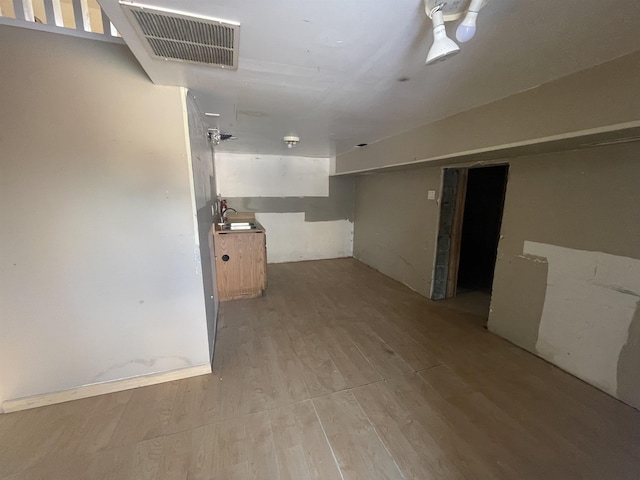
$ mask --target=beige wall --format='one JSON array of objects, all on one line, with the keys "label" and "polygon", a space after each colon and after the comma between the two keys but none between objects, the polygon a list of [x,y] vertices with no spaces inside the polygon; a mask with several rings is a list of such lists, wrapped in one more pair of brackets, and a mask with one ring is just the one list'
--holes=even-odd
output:
[{"label": "beige wall", "polygon": [[202,276],[199,265],[186,136],[184,92],[179,88],[153,86],[125,46],[4,26],[0,26],[0,57],[4,66],[0,86],[0,353],[0,401],[137,376],[208,365],[209,357]]},{"label": "beige wall", "polygon": [[441,172],[439,168],[423,168],[407,171],[402,171],[356,177],[354,240],[354,257],[427,297],[430,295],[438,213],[438,204],[427,199],[428,190],[432,189],[436,191],[440,188]]},{"label": "beige wall", "polygon": [[544,85],[392,137],[387,138],[361,149],[357,149],[338,156],[336,162],[336,174],[357,172],[466,155],[483,157],[482,152],[506,150],[533,144],[610,130],[640,126],[640,96],[637,89],[640,84],[640,51],[593,68],[570,75]]},{"label": "beige wall", "polygon": [[[489,327],[492,331],[537,354],[632,405],[640,407],[640,244],[640,192],[638,188],[640,143],[517,158],[510,161],[509,177],[494,286]],[[435,167],[357,176],[354,257],[427,296],[430,291],[438,218],[438,206],[427,198],[427,190],[439,188],[442,170]]]}]

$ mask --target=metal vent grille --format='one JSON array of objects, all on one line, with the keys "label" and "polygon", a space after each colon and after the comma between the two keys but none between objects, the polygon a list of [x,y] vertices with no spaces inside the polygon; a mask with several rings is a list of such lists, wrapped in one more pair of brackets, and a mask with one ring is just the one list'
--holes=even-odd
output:
[{"label": "metal vent grille", "polygon": [[238,69],[238,55],[239,25],[215,19],[196,17],[144,7],[122,1],[121,3],[137,33],[143,38],[150,54],[159,58],[215,66],[223,68]]}]

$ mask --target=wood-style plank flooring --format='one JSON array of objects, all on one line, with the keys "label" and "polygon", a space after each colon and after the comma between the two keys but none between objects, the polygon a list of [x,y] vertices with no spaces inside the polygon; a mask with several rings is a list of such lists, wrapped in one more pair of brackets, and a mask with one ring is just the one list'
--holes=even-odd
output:
[{"label": "wood-style plank flooring", "polygon": [[0,416],[0,479],[297,479],[348,480],[399,479],[562,479],[640,479],[640,413],[484,330],[472,309],[452,302],[434,303],[352,259],[269,265],[267,294],[263,298],[221,303],[214,374]]}]

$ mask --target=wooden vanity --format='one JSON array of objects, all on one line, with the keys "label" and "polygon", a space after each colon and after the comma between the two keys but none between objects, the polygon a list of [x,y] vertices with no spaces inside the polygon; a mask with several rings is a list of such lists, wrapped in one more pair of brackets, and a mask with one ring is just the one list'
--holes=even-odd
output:
[{"label": "wooden vanity", "polygon": [[212,233],[214,242],[217,288],[220,301],[257,297],[263,295],[266,288],[266,242],[265,229],[255,219],[254,214],[238,214],[229,219],[232,224],[249,223],[249,228],[239,225],[238,229],[231,229],[229,225],[223,226],[216,223],[212,226]]}]

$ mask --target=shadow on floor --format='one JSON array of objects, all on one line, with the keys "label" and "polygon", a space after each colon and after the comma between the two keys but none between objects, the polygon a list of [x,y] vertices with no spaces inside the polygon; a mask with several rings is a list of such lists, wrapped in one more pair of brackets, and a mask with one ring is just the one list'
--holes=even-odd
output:
[{"label": "shadow on floor", "polygon": [[486,328],[490,310],[490,304],[491,296],[489,292],[483,291],[459,291],[455,297],[437,302],[442,305],[458,311],[471,314],[473,316],[467,316],[461,317],[468,322]]}]

